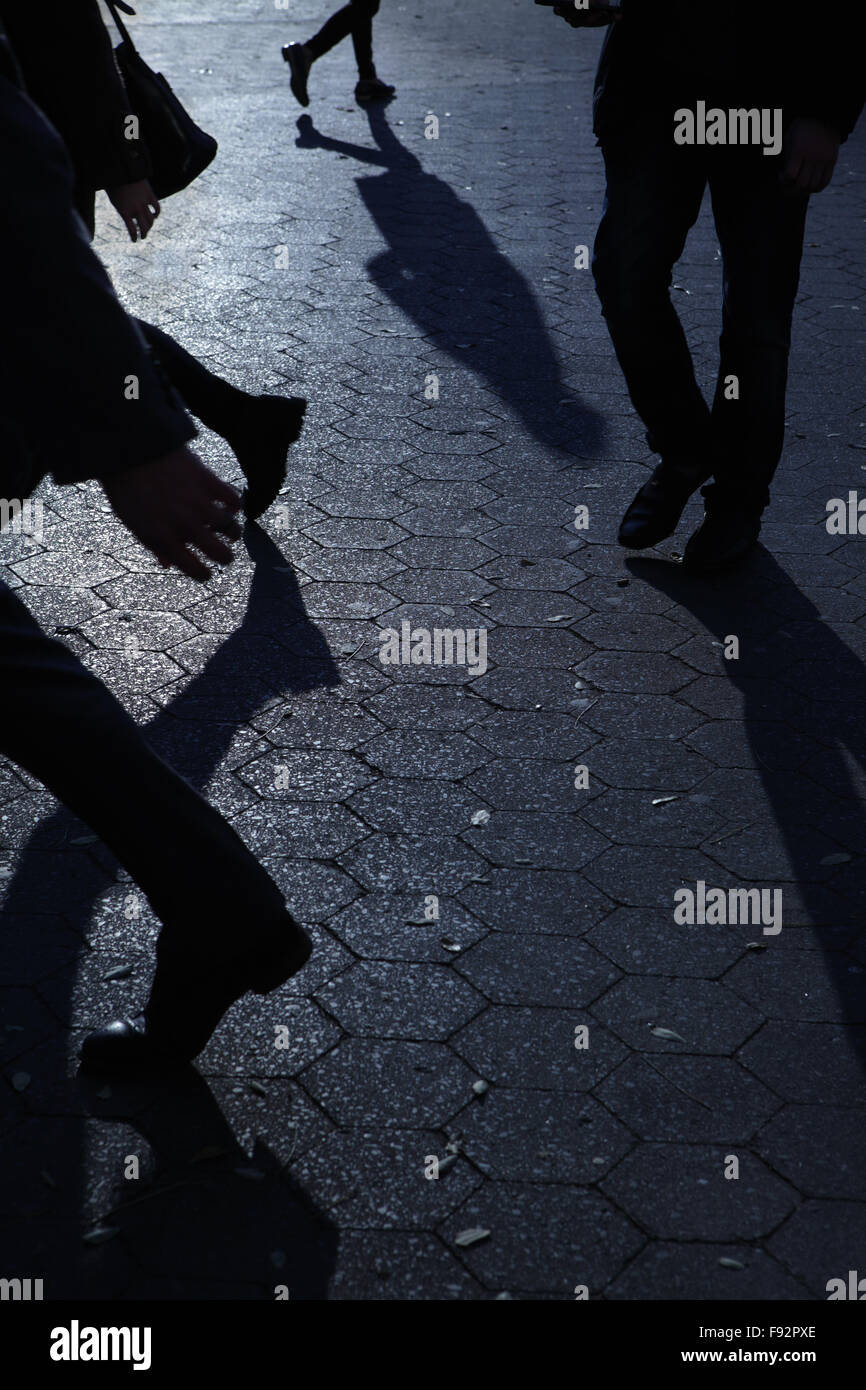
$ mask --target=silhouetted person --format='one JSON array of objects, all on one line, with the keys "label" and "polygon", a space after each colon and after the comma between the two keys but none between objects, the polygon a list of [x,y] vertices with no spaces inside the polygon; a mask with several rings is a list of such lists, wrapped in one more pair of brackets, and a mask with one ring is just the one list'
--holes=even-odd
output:
[{"label": "silhouetted person", "polygon": [[[0,257],[6,325],[0,338],[0,495],[25,498],[49,471],[60,485],[98,478],[119,519],[163,563],[201,580],[211,574],[206,561],[230,562],[241,498],[185,447],[197,430],[156,371],[139,330],[123,311],[72,207],[72,168],[58,135],[21,91],[0,29]],[[179,1065],[198,1055],[229,1005],[248,990],[267,993],[297,971],[310,955],[309,937],[286,911],[281,892],[225,820],[152,751],[120,704],[62,643],[48,638],[13,592],[0,583],[0,752],[29,771],[97,831],[144,892],[163,924],[152,991],[144,1012],[89,1035],[81,1054],[86,1065],[112,1071]],[[139,398],[128,400],[124,386],[131,375],[139,380]]]},{"label": "silhouetted person", "polygon": [[[145,142],[129,136],[130,105],[97,0],[45,0],[35,7],[30,0],[0,0],[0,14],[31,98],[43,110],[65,142],[76,172],[75,204],[92,238],[94,232],[95,192],[102,187],[121,216],[132,241],[146,237],[161,209],[149,181],[151,170]],[[250,520],[260,516],[271,504],[285,483],[287,450],[300,435],[306,404],[303,399],[263,395],[251,396],[210,371],[165,332],[141,320],[138,324],[188,410],[229,443],[248,482],[242,505]]]},{"label": "silhouetted person", "polygon": [[[690,494],[710,477],[703,523],[685,547],[685,561],[697,570],[721,569],[745,557],[759,535],[770,483],[782,452],[788,354],[809,195],[828,186],[838,153],[863,108],[864,81],[850,3],[833,8],[832,22],[819,20],[806,0],[736,0],[723,6],[689,0],[625,0],[606,37],[595,83],[593,128],[604,153],[607,183],[604,209],[595,244],[593,270],[602,308],[633,403],[647,428],[647,442],[662,461],[625,513],[618,536],[621,544],[635,549],[655,545],[674,531]],[[718,380],[711,411],[698,387],[686,339],[669,297],[672,273],[709,185],[722,256],[724,289]],[[600,1],[588,12],[560,3],[554,11],[574,27],[611,20]]]},{"label": "silhouetted person", "polygon": [[351,34],[359,76],[355,89],[355,98],[360,104],[390,99],[395,93],[395,87],[384,82],[377,76],[372,49],[372,22],[379,9],[379,0],[351,0],[331,16],[313,38],[304,43],[291,43],[283,47],[282,54],[291,71],[290,85],[292,92],[301,105],[309,106],[307,82],[312,64]]}]

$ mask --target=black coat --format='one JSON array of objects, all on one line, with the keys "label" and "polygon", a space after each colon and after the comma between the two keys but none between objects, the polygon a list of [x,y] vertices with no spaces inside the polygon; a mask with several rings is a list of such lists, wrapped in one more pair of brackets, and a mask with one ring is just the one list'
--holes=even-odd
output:
[{"label": "black coat", "polygon": [[708,106],[783,109],[785,126],[796,117],[815,117],[834,127],[844,141],[851,132],[863,107],[866,88],[857,6],[853,0],[838,0],[824,12],[811,0],[668,0],[622,0],[622,18],[609,27],[597,72],[593,104],[594,130],[599,139],[640,127],[649,117],[672,121],[674,110],[705,100]]},{"label": "black coat", "polygon": [[0,17],[21,70],[28,93],[60,133],[69,152],[80,189],[92,191],[149,177],[150,163],[143,141],[127,138],[130,103],[115,61],[111,40],[96,0],[0,0]]},{"label": "black coat", "polygon": [[[56,131],[15,83],[14,67],[8,63],[0,31],[0,271],[0,302],[4,306],[0,344],[0,497],[24,499],[47,472],[62,484],[104,477],[164,455],[196,436],[196,429],[154,363],[138,327],[121,308],[106,273],[87,242],[81,220],[72,212],[73,169]],[[137,399],[127,399],[129,378],[138,382]]]}]

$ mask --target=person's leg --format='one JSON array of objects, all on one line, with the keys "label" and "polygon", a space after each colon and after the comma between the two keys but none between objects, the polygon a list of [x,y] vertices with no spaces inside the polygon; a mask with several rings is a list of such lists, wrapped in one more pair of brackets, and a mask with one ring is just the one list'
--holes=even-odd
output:
[{"label": "person's leg", "polygon": [[620,532],[621,543],[637,548],[655,543],[672,532],[689,495],[712,471],[710,411],[699,389],[686,339],[670,297],[673,269],[699,212],[706,178],[702,152],[674,145],[667,130],[636,131],[603,146],[607,180],[604,207],[594,247],[593,272],[604,315],[633,404],[647,428],[647,442],[663,461],[626,514]]},{"label": "person's leg", "polygon": [[328,19],[314,36],[303,45],[312,61],[319,59],[344,39],[352,32],[357,19],[357,6],[350,1]]},{"label": "person's leg", "polygon": [[723,314],[719,371],[711,418],[719,452],[713,482],[703,490],[706,504],[704,522],[686,546],[684,560],[690,567],[708,570],[728,568],[746,556],[759,536],[762,512],[770,502],[769,486],[781,456],[784,437],[785,396],[793,310],[798,284],[808,196],[790,192],[779,183],[779,158],[765,156],[760,148],[738,147],[714,152],[709,175],[715,221],[722,252],[724,275]]},{"label": "person's leg", "polygon": [[300,436],[307,401],[299,397],[251,396],[209,370],[162,329],[141,320],[137,321],[158,362],[189,412],[229,442],[248,483],[244,498],[244,511],[249,519],[256,519],[271,504],[285,483],[288,448]]},{"label": "person's leg", "polygon": [[379,0],[352,0],[353,20],[351,32],[359,79],[363,81],[375,81],[377,76],[373,60],[372,39],[372,29],[373,19],[379,8]]},{"label": "person's leg", "polygon": [[386,99],[394,95],[395,88],[379,79],[374,65],[372,47],[372,22],[379,8],[379,0],[351,0],[328,19],[315,36],[304,44],[292,43],[283,47],[282,53],[291,70],[291,90],[302,106],[309,105],[307,81],[312,64],[351,33],[359,77],[355,90],[356,99],[361,103]]},{"label": "person's leg", "polygon": [[716,489],[749,510],[769,505],[769,486],[781,456],[784,437],[785,397],[794,303],[798,287],[808,196],[784,190],[778,179],[778,159],[764,156],[760,149],[742,148],[727,151],[711,170],[710,183],[714,214],[723,258],[724,290],[719,374],[712,411],[713,427],[722,450],[715,474]]},{"label": "person's leg", "polygon": [[356,17],[352,31],[353,43],[359,77],[355,90],[356,100],[361,104],[387,100],[395,95],[395,86],[386,83],[378,77],[373,59],[372,40],[372,22],[379,9],[379,0],[353,0],[353,7]]},{"label": "person's leg", "polygon": [[[163,1042],[194,1056],[232,999],[244,991],[247,971],[267,982],[268,973],[305,947],[304,935],[288,915],[279,889],[223,817],[151,750],[135,723],[102,683],[63,644],[47,636],[13,592],[0,583],[0,753],[27,770],[96,831],[142,889],[163,924],[158,951],[160,963],[149,1009],[156,1012]],[[182,990],[196,968],[200,995],[189,1010]],[[226,996],[225,971],[232,983]]]}]

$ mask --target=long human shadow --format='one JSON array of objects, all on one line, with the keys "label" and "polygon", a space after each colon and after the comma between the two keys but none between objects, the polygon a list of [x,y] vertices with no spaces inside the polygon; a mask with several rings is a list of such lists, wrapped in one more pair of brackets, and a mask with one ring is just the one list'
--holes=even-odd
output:
[{"label": "long human shadow", "polygon": [[330,150],[384,170],[381,174],[356,178],[359,194],[388,247],[366,266],[373,283],[422,330],[428,342],[487,383],[541,445],[579,455],[598,456],[607,433],[604,418],[563,382],[559,363],[530,284],[496,245],[476,210],[439,177],[424,170],[420,160],[399,142],[381,104],[366,108],[375,149],[319,133],[308,115],[298,118],[298,148]]},{"label": "long human shadow", "polygon": [[[831,628],[781,565],[761,546],[743,570],[713,579],[691,576],[680,566],[651,557],[629,558],[631,572],[693,613],[722,645],[731,634],[739,638],[739,659],[724,660],[722,674],[743,693],[742,719],[763,791],[813,930],[817,933],[845,1025],[866,1025],[866,991],[862,969],[848,952],[859,932],[861,950],[866,899],[866,806],[854,780],[854,768],[866,776],[866,729],[862,715],[866,693],[866,666]],[[851,1026],[849,1035],[862,1065],[866,1069],[866,1027]],[[743,822],[761,824],[764,805],[743,805]],[[715,852],[737,872],[724,846],[737,847],[734,835]],[[753,846],[745,850],[745,863],[753,858]]]},{"label": "long human shadow", "polygon": [[[14,1062],[11,1069],[35,1073],[19,1099],[15,1142],[0,1145],[4,1264],[17,1262],[26,1276],[38,1251],[39,1276],[45,1278],[45,1297],[114,1297],[115,1240],[90,1247],[84,1243],[81,1215],[93,1175],[88,1171],[85,1129],[90,1117],[125,1119],[152,1145],[157,1180],[146,1201],[123,1204],[107,1221],[138,1246],[153,1240],[152,1230],[170,1211],[172,1227],[160,1236],[160,1256],[145,1254],[141,1281],[124,1296],[195,1297],[196,1276],[180,1277],[177,1271],[198,1269],[201,1287],[251,1283],[233,1271],[229,1230],[247,1255],[260,1249],[263,1277],[291,1285],[291,1298],[325,1298],[337,1251],[335,1230],[292,1184],[264,1143],[256,1151],[261,1180],[238,1177],[237,1169],[249,1164],[204,1080],[191,1068],[170,1085],[113,1085],[101,1097],[86,1076],[67,1080],[66,1039],[58,1032],[54,1039]],[[278,548],[259,527],[247,527],[246,547],[255,565],[244,618],[184,689],[142,728],[149,743],[198,788],[205,787],[222,762],[235,735],[273,697],[341,683],[323,636],[306,615],[297,581]],[[116,883],[117,864],[104,846],[95,846],[75,885],[81,894],[69,898],[69,848],[58,856],[60,872],[45,874],[46,853],[23,853],[0,912],[3,979],[15,986],[41,977],[33,968],[43,944],[39,934],[45,926],[49,955],[62,940],[58,969],[40,987],[59,1021],[74,1027],[74,995],[87,930],[100,895]],[[73,843],[88,829],[62,805],[35,827],[24,849],[50,851]],[[268,1267],[268,1253],[289,1241],[283,1272]],[[55,1186],[50,1191],[29,1179],[46,1168]],[[193,1159],[211,1149],[222,1158],[216,1168]],[[105,993],[97,1005],[104,1020],[111,1006]],[[218,1270],[209,1261],[216,1241],[221,1249]],[[132,946],[136,929],[133,921],[125,934]],[[49,1211],[54,1237],[42,1228]],[[119,795],[135,795],[134,787],[119,787]],[[173,1271],[161,1284],[156,1269]]]}]

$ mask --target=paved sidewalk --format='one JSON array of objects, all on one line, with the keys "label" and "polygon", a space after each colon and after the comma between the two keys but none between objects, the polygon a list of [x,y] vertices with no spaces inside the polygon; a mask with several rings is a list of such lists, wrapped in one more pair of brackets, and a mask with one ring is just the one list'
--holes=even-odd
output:
[{"label": "paved sidewalk", "polygon": [[[827,533],[825,503],[866,489],[863,316],[866,131],[844,146],[835,181],[811,208],[791,367],[788,440],[758,558],[734,578],[689,580],[674,559],[700,514],[693,502],[675,539],[634,559],[614,544],[620,513],[653,464],[625,392],[587,270],[574,269],[575,246],[592,243],[602,200],[602,162],[590,130],[589,94],[601,35],[573,33],[527,0],[382,4],[375,35],[379,71],[399,89],[386,111],[357,109],[350,44],[314,68],[308,113],[291,99],[279,45],[311,34],[329,5],[302,0],[283,13],[265,0],[148,0],[135,26],[143,50],[221,143],[218,161],[187,193],[167,201],[154,236],[131,248],[103,203],[98,243],[125,301],[245,387],[309,396],[308,424],[282,501],[248,535],[234,566],[205,587],[162,573],[113,518],[97,486],[44,491],[45,540],[3,535],[2,575],[123,699],[161,750],[214,799],[272,870],[317,944],[310,967],[279,994],[236,1005],[200,1059],[200,1084],[160,1088],[79,1081],[74,1058],[86,1029],[140,1003],[147,990],[157,923],[102,845],[24,774],[0,763],[0,955],[3,1059],[1,1276],[44,1277],[46,1297],[271,1299],[280,1284],[296,1299],[573,1299],[576,1285],[603,1299],[825,1299],[827,1280],[866,1268],[864,846],[866,539]],[[677,302],[709,388],[719,323],[719,255],[706,207],[676,274]],[[783,927],[677,924],[674,892],[698,885],[782,890]],[[488,669],[381,664],[379,632],[411,628],[487,629]],[[200,452],[228,480],[240,478],[225,444],[203,432]],[[575,530],[576,506],[589,506],[589,529]]]}]

